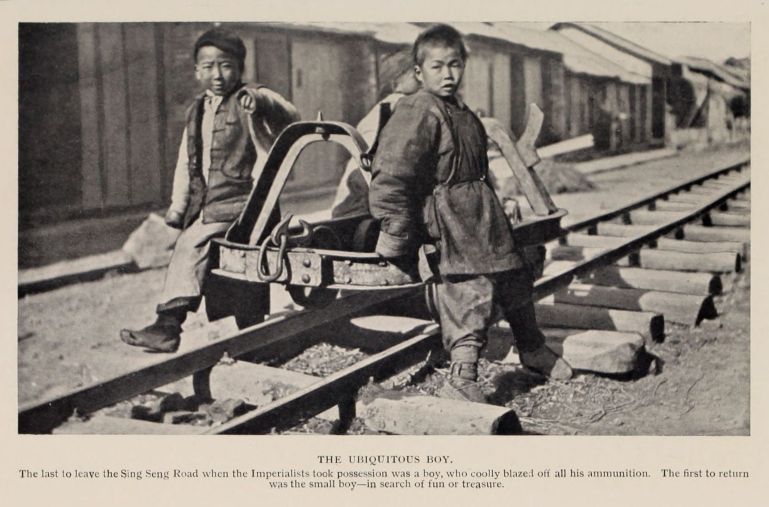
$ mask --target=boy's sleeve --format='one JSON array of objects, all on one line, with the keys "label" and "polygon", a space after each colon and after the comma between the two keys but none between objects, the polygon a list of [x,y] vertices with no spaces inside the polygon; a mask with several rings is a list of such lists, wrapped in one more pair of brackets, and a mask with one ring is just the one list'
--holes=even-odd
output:
[{"label": "boy's sleeve", "polygon": [[256,109],[254,115],[261,119],[270,130],[273,138],[277,137],[289,124],[300,120],[300,116],[295,106],[278,93],[267,88],[260,88],[256,90],[250,89],[248,90],[256,102]]},{"label": "boy's sleeve", "polygon": [[369,199],[370,210],[373,217],[380,220],[381,226],[376,252],[385,257],[395,257],[409,253],[415,248],[416,234],[421,218],[420,204],[423,197],[420,192],[433,175],[438,148],[439,120],[429,110],[409,104],[400,104],[380,135],[379,146],[373,163]]},{"label": "boy's sleeve", "polygon": [[181,215],[185,215],[189,200],[189,177],[187,151],[187,130],[185,127],[181,140],[173,181],[171,200],[169,211],[175,211]]}]

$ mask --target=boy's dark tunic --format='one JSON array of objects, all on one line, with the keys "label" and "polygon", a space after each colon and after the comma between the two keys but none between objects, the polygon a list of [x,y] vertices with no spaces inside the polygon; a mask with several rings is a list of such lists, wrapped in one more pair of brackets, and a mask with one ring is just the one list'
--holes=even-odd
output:
[{"label": "boy's dark tunic", "polygon": [[413,254],[421,243],[436,243],[441,255],[439,266],[441,281],[437,288],[438,305],[445,345],[449,349],[459,344],[481,347],[496,310],[501,308],[516,333],[519,349],[530,350],[540,345],[541,333],[536,329],[531,301],[532,274],[514,243],[508,220],[496,195],[487,180],[486,134],[478,118],[458,98],[442,99],[423,91],[401,100],[393,116],[382,131],[373,167],[369,201],[372,215],[382,221],[377,252],[388,257]]}]

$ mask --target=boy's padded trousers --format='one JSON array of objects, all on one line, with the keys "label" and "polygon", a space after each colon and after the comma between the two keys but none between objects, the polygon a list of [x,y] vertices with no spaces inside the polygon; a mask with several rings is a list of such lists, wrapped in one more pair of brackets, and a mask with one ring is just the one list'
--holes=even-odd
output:
[{"label": "boy's padded trousers", "polygon": [[167,270],[163,291],[157,311],[163,311],[167,305],[178,299],[193,299],[200,298],[204,281],[208,270],[210,241],[215,238],[224,236],[231,224],[227,222],[220,222],[205,224],[198,218],[179,235]]},{"label": "boy's padded trousers", "polygon": [[480,348],[486,345],[488,328],[501,317],[508,321],[514,335],[516,347],[520,351],[529,351],[539,348],[544,342],[544,336],[537,325],[532,298],[533,276],[529,267],[497,273],[478,275],[444,275],[436,287],[436,303],[442,331],[444,347],[448,351],[457,346],[472,346]]}]

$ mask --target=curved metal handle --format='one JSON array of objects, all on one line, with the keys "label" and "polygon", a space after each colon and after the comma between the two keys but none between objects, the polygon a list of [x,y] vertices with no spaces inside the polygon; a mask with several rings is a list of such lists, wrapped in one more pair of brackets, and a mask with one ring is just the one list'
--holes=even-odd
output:
[{"label": "curved metal handle", "polygon": [[276,273],[269,274],[269,264],[266,260],[267,243],[272,240],[271,236],[267,236],[260,246],[259,253],[257,259],[257,276],[259,280],[266,283],[270,283],[275,281],[282,275],[284,267],[284,259],[287,242],[287,238],[285,234],[280,235],[280,243],[278,253]]}]

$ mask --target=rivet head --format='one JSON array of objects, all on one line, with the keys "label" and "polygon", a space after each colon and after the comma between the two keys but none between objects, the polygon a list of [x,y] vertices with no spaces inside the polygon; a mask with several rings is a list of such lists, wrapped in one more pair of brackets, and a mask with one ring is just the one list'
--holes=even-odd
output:
[{"label": "rivet head", "polygon": [[388,265],[387,261],[383,261],[385,260],[381,261],[380,260],[379,265],[381,267],[386,267]]},{"label": "rivet head", "polygon": [[311,267],[311,260],[309,259],[304,259],[303,262],[303,266],[307,268]]},{"label": "rivet head", "polygon": [[344,262],[349,266],[351,266],[353,264],[352,260],[348,259]]},{"label": "rivet head", "polygon": [[301,279],[303,283],[309,283],[310,281],[310,276],[307,274],[305,274],[301,276]]},{"label": "rivet head", "polygon": [[348,284],[352,282],[352,278],[353,277],[350,276],[346,277],[346,283],[348,283]]}]

